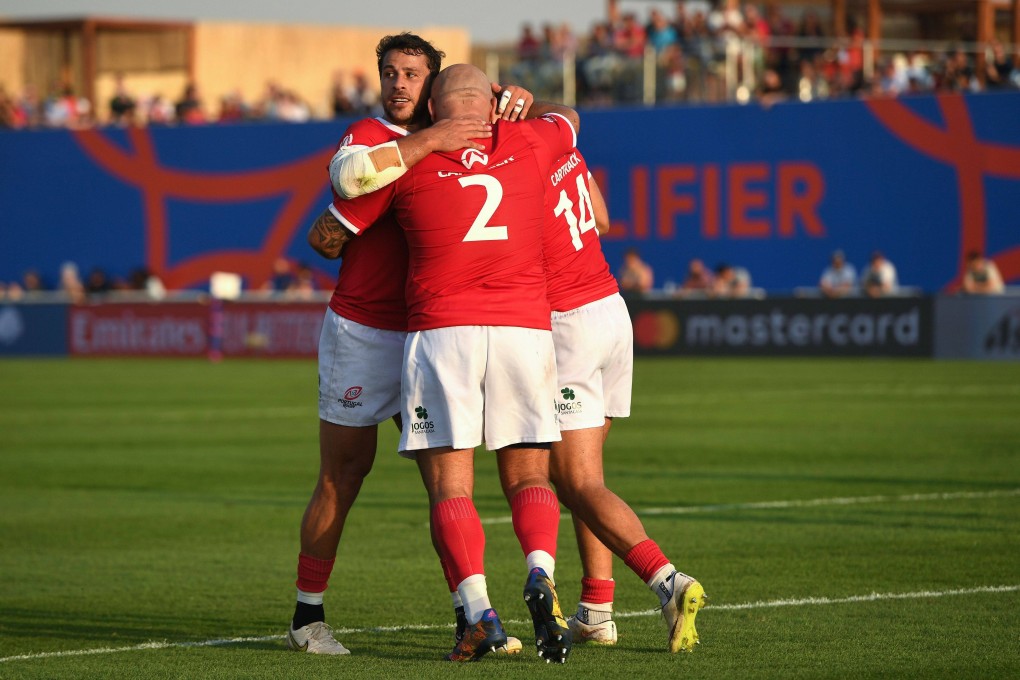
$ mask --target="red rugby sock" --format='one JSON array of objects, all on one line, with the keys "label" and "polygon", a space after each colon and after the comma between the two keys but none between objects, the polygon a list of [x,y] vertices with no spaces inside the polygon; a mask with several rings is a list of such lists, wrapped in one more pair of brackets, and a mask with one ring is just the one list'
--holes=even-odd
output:
[{"label": "red rugby sock", "polygon": [[659,569],[670,563],[656,543],[650,538],[636,545],[628,552],[624,559],[626,565],[631,568],[646,584],[654,576]]},{"label": "red rugby sock", "polygon": [[583,577],[581,581],[582,588],[581,591],[580,601],[593,604],[611,604],[614,600],[615,584],[615,580],[606,580]]},{"label": "red rugby sock", "polygon": [[448,585],[450,592],[452,593],[457,591],[458,582],[454,580],[454,576],[446,560],[440,556],[440,564],[443,571],[444,577]]},{"label": "red rugby sock", "polygon": [[555,559],[560,515],[560,510],[557,497],[550,489],[542,487],[528,487],[517,493],[511,501],[511,512],[514,529],[526,557],[536,550],[544,551]]},{"label": "red rugby sock", "polygon": [[296,583],[298,589],[304,592],[313,593],[322,593],[328,588],[328,581],[336,559],[323,560],[300,553],[298,564],[298,577]]},{"label": "red rugby sock", "polygon": [[471,499],[466,497],[460,497],[441,501],[432,508],[432,520],[441,555],[441,560],[447,580],[453,591],[464,579],[476,574],[484,574],[484,558],[485,536],[479,517]]}]

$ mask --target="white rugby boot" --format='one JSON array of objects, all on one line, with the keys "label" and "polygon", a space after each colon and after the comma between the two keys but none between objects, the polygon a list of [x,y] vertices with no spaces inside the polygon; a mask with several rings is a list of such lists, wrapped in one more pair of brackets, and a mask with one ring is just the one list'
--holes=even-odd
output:
[{"label": "white rugby boot", "polygon": [[611,619],[595,624],[589,624],[579,619],[576,615],[572,615],[566,620],[573,636],[574,643],[585,643],[606,646],[616,645],[618,639],[616,623]]},{"label": "white rugby boot", "polygon": [[669,630],[669,651],[673,653],[681,651],[692,652],[695,645],[699,643],[699,637],[695,625],[695,618],[699,610],[705,606],[707,597],[701,584],[695,579],[680,572],[675,572],[672,576],[672,595],[662,608],[662,613]]},{"label": "white rugby boot", "polygon": [[329,625],[322,621],[314,622],[295,630],[289,628],[287,638],[288,646],[291,650],[313,654],[334,655],[349,655],[350,651],[335,639]]}]

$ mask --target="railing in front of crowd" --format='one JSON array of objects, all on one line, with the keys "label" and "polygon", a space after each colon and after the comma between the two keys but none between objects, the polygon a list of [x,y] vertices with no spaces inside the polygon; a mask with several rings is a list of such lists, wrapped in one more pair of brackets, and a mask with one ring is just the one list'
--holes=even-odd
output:
[{"label": "railing in front of crowd", "polygon": [[[993,45],[970,42],[905,40],[827,39],[795,37],[774,37],[760,40],[732,36],[689,39],[658,52],[648,45],[642,57],[627,57],[614,52],[582,55],[570,51],[560,59],[518,59],[511,49],[486,52],[485,68],[491,80],[525,86],[539,98],[572,106],[579,105],[746,102],[766,94],[808,101],[858,93],[896,93],[942,89],[980,90],[985,87],[985,67],[994,60]],[[1005,54],[1012,59],[1013,69],[1002,86],[1020,90],[1020,45],[1001,44]],[[957,54],[965,55],[964,64],[954,59]]]}]

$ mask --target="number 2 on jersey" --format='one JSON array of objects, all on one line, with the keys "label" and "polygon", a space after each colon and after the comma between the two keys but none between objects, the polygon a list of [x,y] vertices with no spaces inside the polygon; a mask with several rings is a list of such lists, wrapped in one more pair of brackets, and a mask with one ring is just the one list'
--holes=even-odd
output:
[{"label": "number 2 on jersey", "polygon": [[583,246],[581,235],[596,227],[596,223],[590,195],[583,176],[577,176],[576,183],[578,191],[579,216],[573,214],[574,202],[569,198],[566,189],[561,190],[559,200],[554,210],[554,215],[558,217],[564,215],[567,222],[575,250],[580,250]]},{"label": "number 2 on jersey", "polygon": [[462,187],[475,186],[482,186],[486,191],[486,199],[465,236],[462,242],[508,240],[508,231],[507,226],[491,226],[487,225],[488,220],[494,215],[503,197],[503,189],[498,179],[488,175],[482,174],[464,177],[458,180]]}]

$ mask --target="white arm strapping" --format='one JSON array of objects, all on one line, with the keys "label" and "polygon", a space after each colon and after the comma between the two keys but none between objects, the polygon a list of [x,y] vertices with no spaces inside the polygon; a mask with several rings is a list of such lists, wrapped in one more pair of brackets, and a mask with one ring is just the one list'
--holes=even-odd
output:
[{"label": "white arm strapping", "polygon": [[[395,181],[407,171],[398,147],[395,140],[372,147],[349,147],[340,149],[330,161],[329,174],[334,189],[341,198],[350,199],[375,191]],[[374,152],[385,148],[393,148],[399,161],[399,166],[391,166],[378,170],[370,155]]]}]

